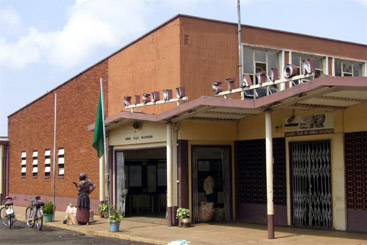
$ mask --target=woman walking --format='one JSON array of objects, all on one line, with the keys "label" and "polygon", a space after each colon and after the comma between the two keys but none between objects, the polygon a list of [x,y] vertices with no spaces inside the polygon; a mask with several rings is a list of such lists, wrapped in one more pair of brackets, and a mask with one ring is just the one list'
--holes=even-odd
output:
[{"label": "woman walking", "polygon": [[87,181],[87,176],[84,172],[79,175],[79,179],[80,181],[78,186],[76,182],[72,182],[76,187],[79,193],[78,192],[77,207],[77,213],[76,217],[77,221],[77,224],[82,225],[89,224],[90,204],[89,194],[93,192],[96,187],[96,186],[92,181],[88,180]]}]

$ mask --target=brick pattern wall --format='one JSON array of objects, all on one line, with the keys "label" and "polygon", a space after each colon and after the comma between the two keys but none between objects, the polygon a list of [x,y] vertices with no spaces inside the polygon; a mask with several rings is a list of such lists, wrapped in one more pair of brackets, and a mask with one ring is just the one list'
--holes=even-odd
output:
[{"label": "brick pattern wall", "polygon": [[[53,195],[52,161],[53,157],[54,113],[54,94],[57,93],[57,124],[56,157],[56,197],[77,197],[77,192],[72,182],[78,182],[79,173],[85,172],[88,176],[97,186],[96,191],[90,195],[91,199],[98,199],[99,177],[99,160],[92,145],[93,133],[87,130],[88,125],[95,122],[99,92],[99,78],[102,77],[104,81],[105,106],[107,115],[108,111],[107,95],[108,91],[108,62],[104,61],[82,73],[25,107],[10,116],[8,122],[8,134],[10,142],[10,174],[9,193],[13,194],[51,196]],[[58,177],[57,156],[58,148],[65,148],[65,173],[63,178]],[[45,149],[51,149],[51,178],[46,178],[44,173],[45,165]],[[38,174],[36,178],[32,177],[32,154],[34,150],[38,150]],[[25,179],[21,177],[21,151],[26,151],[27,170]]]}]

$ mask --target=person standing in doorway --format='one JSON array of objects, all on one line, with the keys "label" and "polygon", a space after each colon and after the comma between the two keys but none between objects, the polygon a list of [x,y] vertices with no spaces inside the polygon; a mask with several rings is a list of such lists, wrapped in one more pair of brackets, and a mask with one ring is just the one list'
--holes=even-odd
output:
[{"label": "person standing in doorway", "polygon": [[212,176],[208,175],[204,181],[203,188],[205,190],[206,198],[207,198],[207,202],[215,202],[214,187],[214,180]]},{"label": "person standing in doorway", "polygon": [[77,213],[76,217],[77,221],[77,224],[82,225],[89,224],[90,207],[90,203],[89,194],[93,192],[96,187],[96,185],[91,181],[87,179],[87,175],[85,173],[81,173],[79,176],[79,181],[80,179],[79,185],[75,182],[73,182],[73,183],[78,191],[77,208]]}]

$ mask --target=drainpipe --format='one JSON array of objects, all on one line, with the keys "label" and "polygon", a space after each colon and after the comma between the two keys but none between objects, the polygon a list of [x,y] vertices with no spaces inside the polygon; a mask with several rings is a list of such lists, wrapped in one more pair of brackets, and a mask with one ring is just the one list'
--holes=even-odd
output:
[{"label": "drainpipe", "polygon": [[266,167],[267,189],[267,215],[268,235],[268,239],[274,239],[274,216],[273,193],[273,156],[272,133],[272,115],[270,110],[265,111],[265,121],[266,149]]},{"label": "drainpipe", "polygon": [[168,226],[172,226],[172,213],[172,182],[173,178],[172,173],[172,125],[169,121],[166,126],[167,148],[166,147],[167,153],[166,155],[167,159],[167,216]]}]

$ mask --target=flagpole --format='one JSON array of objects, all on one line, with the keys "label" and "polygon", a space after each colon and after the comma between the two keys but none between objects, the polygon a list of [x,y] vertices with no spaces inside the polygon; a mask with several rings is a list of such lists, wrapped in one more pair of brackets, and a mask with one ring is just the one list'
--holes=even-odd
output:
[{"label": "flagpole", "polygon": [[54,138],[53,155],[53,205],[54,203],[53,221],[55,221],[55,185],[56,166],[55,162],[56,160],[56,128],[57,104],[57,93],[55,93],[54,110]]},{"label": "flagpole", "polygon": [[106,180],[107,193],[108,203],[108,212],[109,216],[111,215],[110,210],[110,202],[109,183],[109,171],[107,159],[106,139],[105,126],[104,106],[103,89],[103,80],[104,79],[100,78],[100,82],[101,98],[102,121],[103,127],[103,132],[104,150],[105,162],[105,166],[106,174],[105,172]]}]

